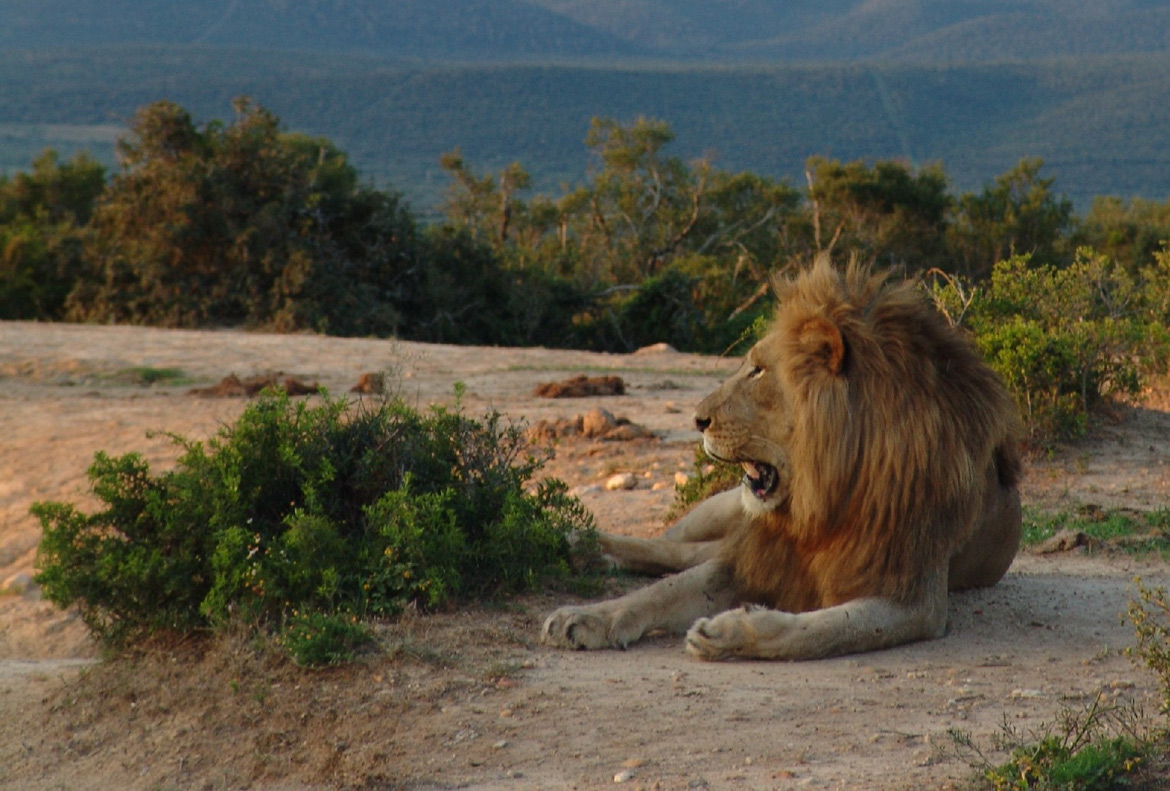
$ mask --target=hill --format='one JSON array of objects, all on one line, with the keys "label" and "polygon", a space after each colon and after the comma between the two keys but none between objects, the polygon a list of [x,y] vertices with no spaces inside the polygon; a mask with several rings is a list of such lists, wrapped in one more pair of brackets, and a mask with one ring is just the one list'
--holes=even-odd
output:
[{"label": "hill", "polygon": [[379,184],[402,189],[420,211],[435,205],[447,183],[438,156],[458,146],[477,168],[494,169],[517,160],[533,171],[536,189],[555,191],[561,182],[580,180],[589,164],[582,140],[592,115],[629,120],[641,115],[664,119],[678,132],[671,152],[688,159],[708,154],[724,169],[754,171],[803,183],[803,162],[814,153],[842,159],[900,158],[914,163],[943,162],[956,190],[976,190],[1026,156],[1043,156],[1048,176],[1083,209],[1096,194],[1139,195],[1163,201],[1170,192],[1170,155],[1162,144],[1170,119],[1170,55],[1084,58],[1035,63],[944,65],[839,64],[770,66],[634,65],[619,67],[519,64],[424,65],[380,58],[197,47],[119,47],[0,54],[0,170],[24,169],[40,145],[52,144],[65,153],[87,145],[112,165],[112,138],[139,105],[161,98],[175,100],[202,120],[229,117],[231,97],[246,93],[281,117],[289,128],[326,136],[348,152],[361,171]]},{"label": "hill", "polygon": [[176,3],[163,0],[8,0],[0,5],[0,49],[38,49],[111,44],[206,45],[267,49],[340,52],[461,61],[536,59],[672,58],[700,62],[889,59],[957,62],[1165,51],[1170,37],[1170,8],[1141,0],[1016,0],[973,0],[923,3],[918,0],[828,0],[814,4],[776,3],[769,0],[394,0],[299,0],[295,3],[229,0]]},{"label": "hill", "polygon": [[814,153],[844,160],[898,158],[915,163],[943,161],[957,191],[977,189],[1025,157],[1042,156],[1058,186],[1083,209],[1099,193],[1164,200],[1170,193],[1170,158],[1162,145],[1170,111],[1170,7],[1147,0],[939,0],[828,0],[814,5],[745,0],[304,0],[212,0],[187,4],[158,0],[7,0],[0,4],[0,173],[24,169],[46,145],[67,153],[86,147],[112,166],[114,139],[137,107],[161,98],[176,100],[204,120],[226,116],[233,96],[247,94],[282,117],[289,128],[326,136],[343,147],[369,179],[402,190],[424,213],[440,199],[447,180],[438,165],[439,155],[459,145],[473,165],[491,170],[517,160],[533,171],[535,188],[546,191],[582,177],[588,164],[582,139],[591,117],[658,117],[678,132],[674,153],[690,159],[713,151],[718,166],[803,181],[803,161]]}]

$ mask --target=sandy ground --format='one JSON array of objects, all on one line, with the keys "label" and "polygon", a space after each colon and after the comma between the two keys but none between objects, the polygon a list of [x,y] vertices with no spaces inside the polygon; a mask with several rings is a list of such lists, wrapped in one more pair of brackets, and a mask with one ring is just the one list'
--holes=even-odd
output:
[{"label": "sandy ground", "polygon": [[[949,787],[969,775],[969,766],[954,754],[948,730],[965,730],[986,745],[1004,723],[1030,730],[1099,695],[1136,699],[1154,710],[1154,680],[1122,654],[1133,634],[1122,618],[1135,574],[1156,585],[1170,577],[1162,561],[1119,554],[1021,555],[1003,582],[993,589],[953,596],[946,638],[868,655],[807,663],[701,663],[685,656],[678,638],[657,637],[624,652],[564,653],[538,645],[541,618],[564,597],[532,596],[508,608],[411,619],[384,627],[392,651],[344,670],[310,674],[283,668],[262,672],[244,650],[196,653],[170,649],[131,663],[90,667],[97,654],[75,616],[47,605],[29,585],[40,528],[27,510],[38,499],[89,502],[85,472],[95,451],[139,451],[161,468],[176,457],[171,444],[146,432],[160,429],[204,439],[243,410],[243,399],[200,399],[187,392],[235,373],[243,377],[278,370],[343,394],[366,372],[391,370],[408,400],[452,403],[456,381],[467,387],[463,405],[474,414],[492,407],[518,419],[566,418],[598,405],[653,430],[657,439],[620,442],[564,441],[547,470],[572,485],[606,530],[646,536],[662,531],[676,471],[690,469],[695,439],[689,411],[737,362],[655,349],[632,355],[443,346],[312,336],[0,323],[0,651],[0,789],[600,788],[621,781],[637,788],[824,788],[885,789]],[[1145,510],[1170,505],[1170,417],[1164,392],[1139,409],[1126,408],[1087,442],[1031,462],[1024,487],[1025,503],[1068,512],[1088,505]],[[627,395],[577,400],[535,398],[535,386],[579,373],[619,374],[627,384]],[[142,368],[179,370],[183,380],[144,386]],[[608,492],[601,484],[619,471],[638,477],[634,490]]]}]

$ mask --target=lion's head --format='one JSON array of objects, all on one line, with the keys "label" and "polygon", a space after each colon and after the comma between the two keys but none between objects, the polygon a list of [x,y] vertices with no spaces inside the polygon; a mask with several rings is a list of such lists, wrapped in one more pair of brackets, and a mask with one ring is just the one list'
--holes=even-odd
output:
[{"label": "lion's head", "polygon": [[[982,491],[998,445],[1015,434],[1016,408],[997,377],[979,358],[968,338],[945,321],[914,283],[894,283],[855,262],[839,272],[823,255],[810,269],[775,284],[779,306],[769,333],[750,350],[739,370],[696,408],[696,422],[709,455],[742,466],[745,510],[759,515],[781,511],[795,526],[791,532],[830,531],[847,523],[874,535],[901,535],[912,543],[960,540],[966,526],[962,512]],[[954,524],[938,530],[939,516]],[[904,531],[931,531],[914,538]]]}]

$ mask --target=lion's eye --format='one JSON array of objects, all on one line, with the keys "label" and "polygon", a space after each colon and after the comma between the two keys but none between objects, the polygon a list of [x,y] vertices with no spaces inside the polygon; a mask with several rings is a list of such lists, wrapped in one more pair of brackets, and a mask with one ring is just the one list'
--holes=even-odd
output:
[{"label": "lion's eye", "polygon": [[765,369],[760,366],[753,366],[749,372],[748,377],[749,379],[753,379],[757,378],[763,374]]}]

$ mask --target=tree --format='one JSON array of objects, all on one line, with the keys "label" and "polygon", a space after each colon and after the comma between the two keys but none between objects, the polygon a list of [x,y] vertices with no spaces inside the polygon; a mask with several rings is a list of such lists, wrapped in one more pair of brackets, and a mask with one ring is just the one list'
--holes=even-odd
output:
[{"label": "tree", "polygon": [[0,178],[0,319],[59,319],[62,315],[66,296],[75,283],[80,267],[85,224],[105,183],[105,169],[84,151],[63,164],[53,149],[48,149],[32,162],[32,173],[19,173],[10,179]]},{"label": "tree", "polygon": [[118,149],[122,167],[93,214],[93,233],[86,250],[90,279],[70,294],[70,316],[76,319],[154,323],[169,326],[244,325],[286,330],[308,328],[340,334],[388,333],[397,328],[398,316],[392,305],[417,267],[415,224],[397,196],[362,186],[345,155],[325,139],[283,132],[273,114],[242,97],[233,103],[237,117],[229,124],[213,121],[198,127],[184,108],[162,101],[140,109]]},{"label": "tree", "polygon": [[959,198],[955,220],[951,227],[950,242],[957,267],[969,276],[983,277],[989,274],[996,263],[1014,255],[1028,255],[1035,265],[1054,265],[1066,262],[1072,258],[1066,242],[1072,228],[1072,203],[1066,198],[1057,196],[1052,192],[1053,179],[1040,178],[1041,158],[1022,159],[1015,167],[985,187],[979,195],[968,193]]},{"label": "tree", "polygon": [[[593,119],[586,138],[594,163],[580,185],[555,196],[526,197],[529,175],[516,163],[495,176],[476,174],[457,149],[441,160],[453,179],[445,208],[448,226],[491,248],[512,276],[534,285],[538,302],[557,292],[556,305],[580,304],[572,335],[600,348],[628,349],[654,334],[662,340],[667,327],[686,329],[670,338],[683,344],[704,336],[721,351],[751,320],[765,303],[755,304],[765,294],[769,273],[793,256],[786,228],[799,209],[800,194],[786,184],[752,174],[724,172],[701,160],[688,164],[664,153],[674,134],[664,122],[641,118],[627,126],[610,119]],[[657,299],[661,302],[650,313],[640,307]]]},{"label": "tree", "polygon": [[812,240],[816,249],[829,249],[836,243],[887,266],[919,270],[939,265],[946,249],[947,216],[952,204],[946,177],[941,165],[930,165],[914,171],[904,163],[880,159],[871,167],[860,161],[845,163],[820,157],[811,157],[806,164],[809,187],[809,203],[821,238]]},{"label": "tree", "polygon": [[1089,211],[1080,223],[1075,235],[1078,244],[1091,247],[1113,259],[1131,275],[1135,275],[1152,262],[1170,236],[1170,201],[1160,203],[1140,198],[1128,200],[1110,196],[1095,198]]}]

